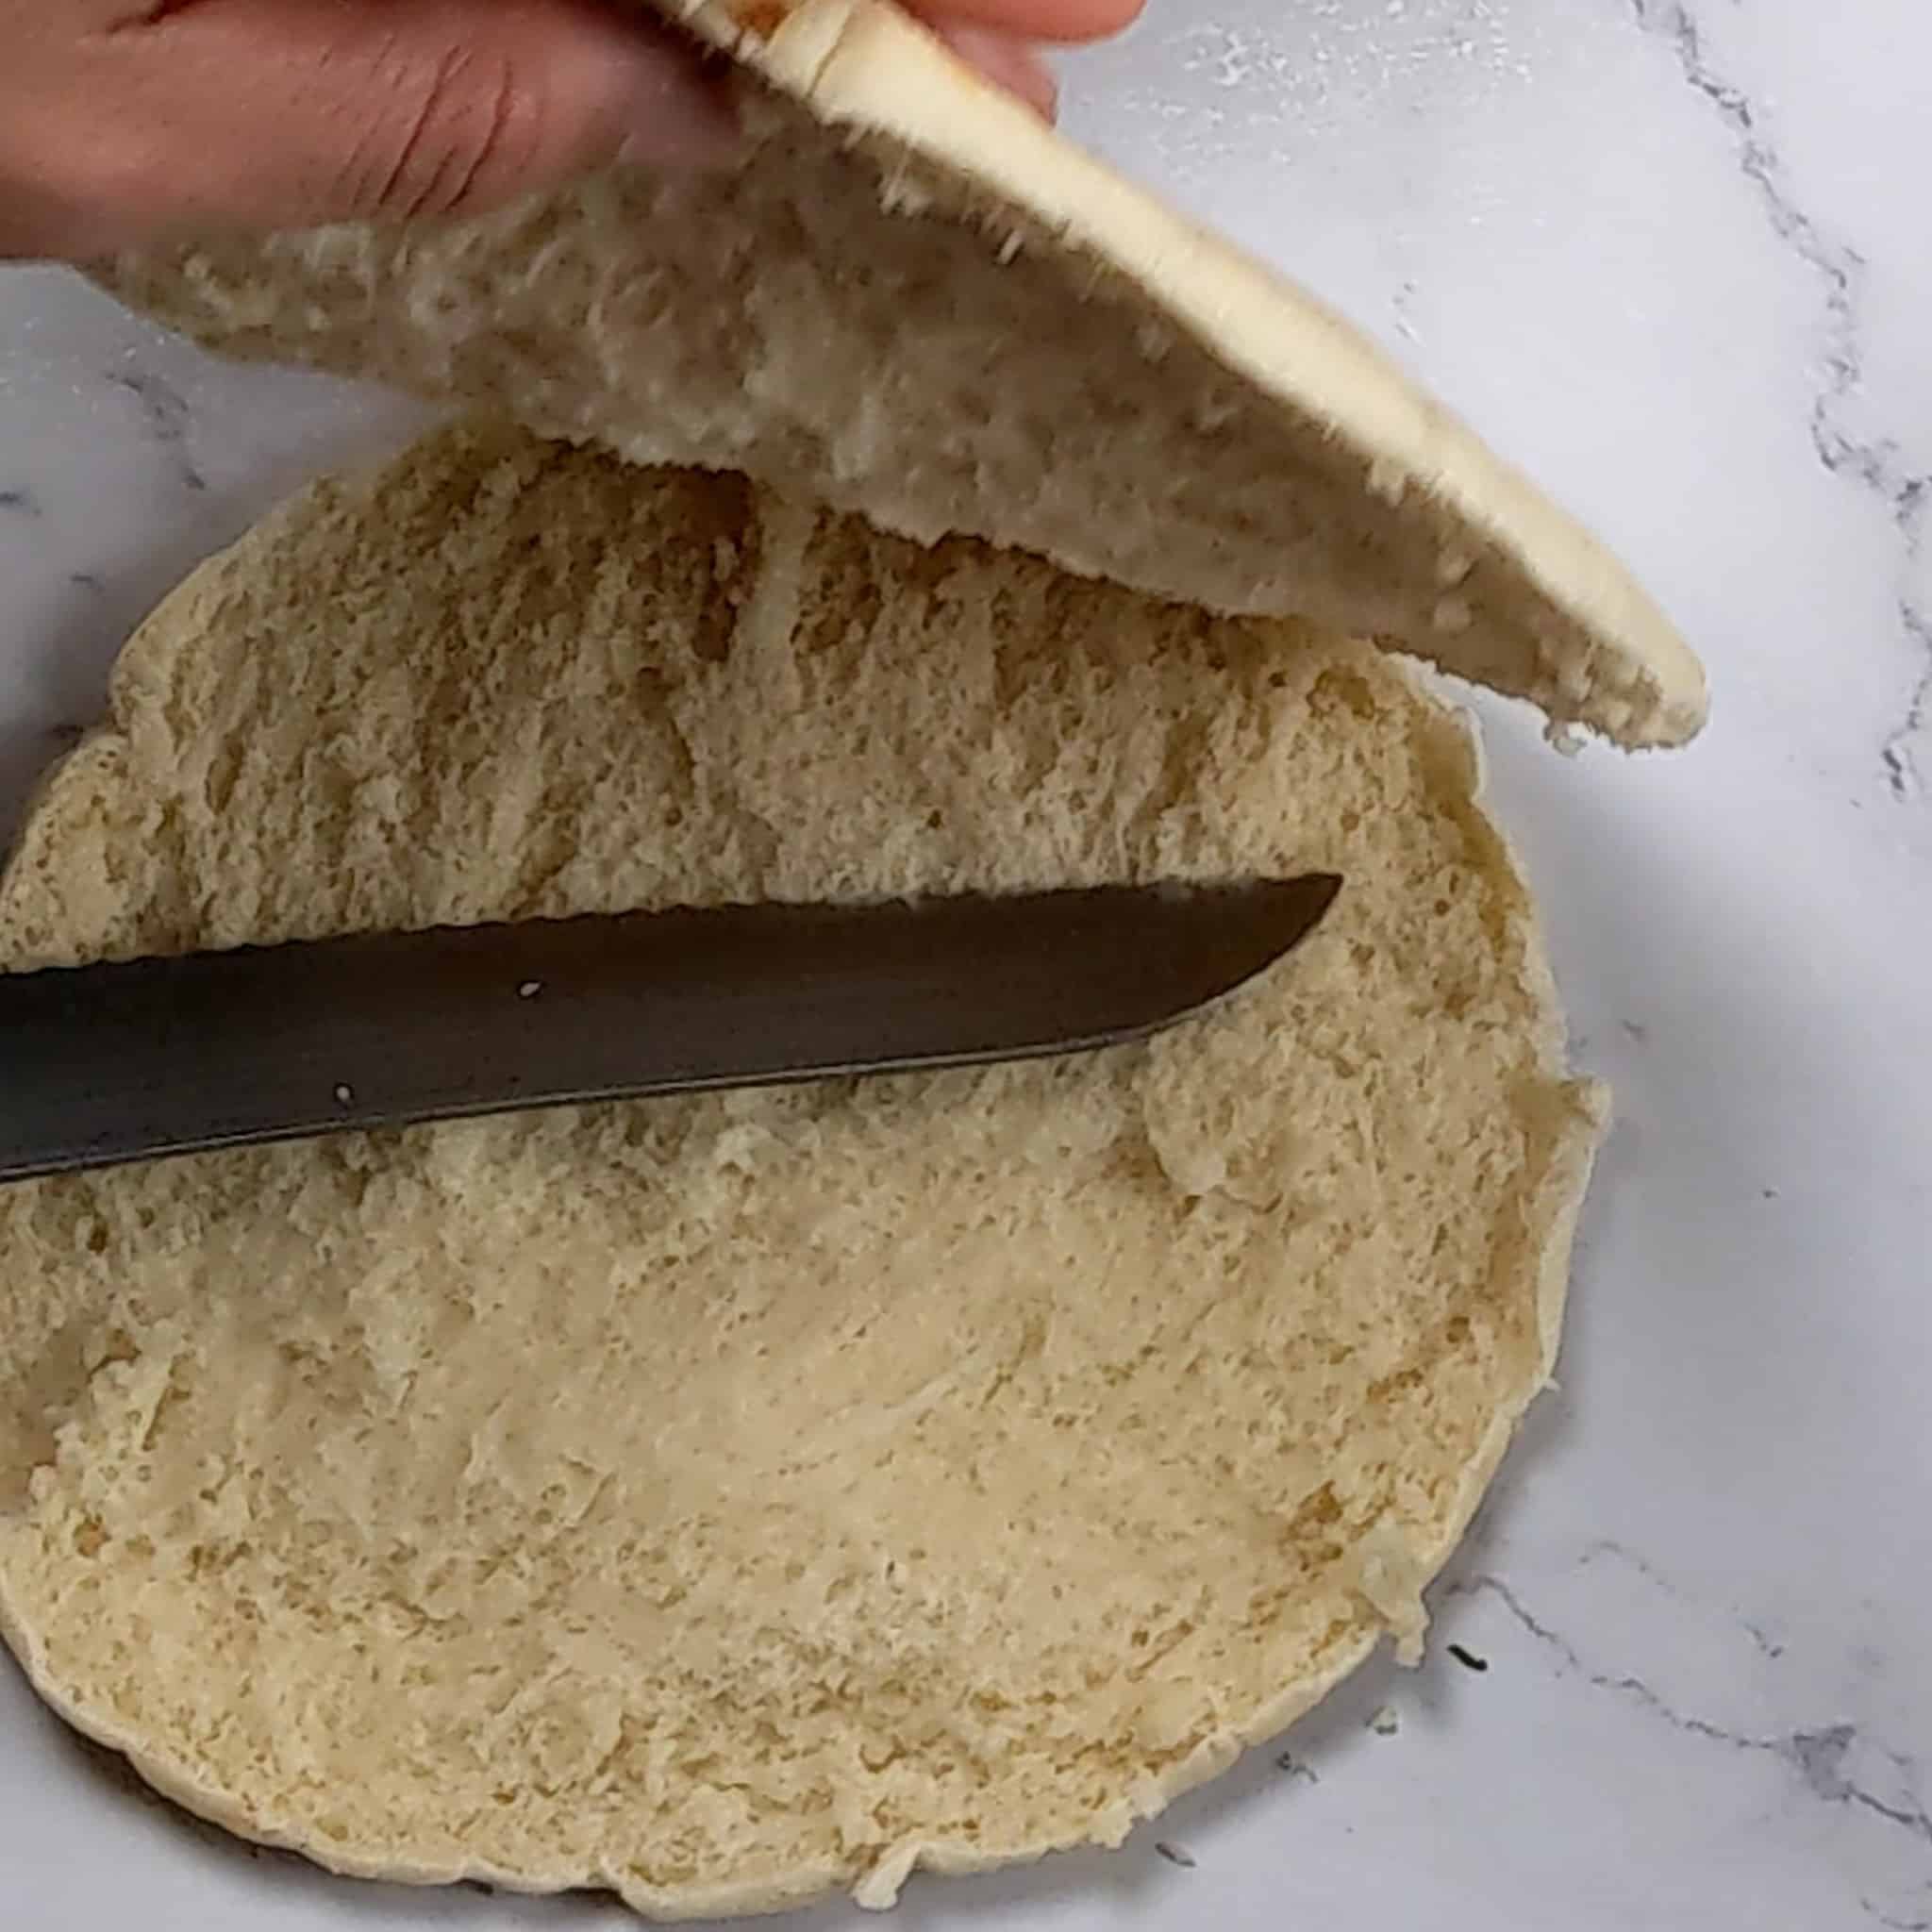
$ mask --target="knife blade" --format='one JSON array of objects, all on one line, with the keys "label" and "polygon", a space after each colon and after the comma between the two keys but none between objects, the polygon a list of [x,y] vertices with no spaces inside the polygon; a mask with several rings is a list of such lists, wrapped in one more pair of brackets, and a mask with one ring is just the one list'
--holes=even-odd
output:
[{"label": "knife blade", "polygon": [[768,903],[366,935],[0,976],[0,1182],[216,1148],[546,1106],[1065,1055],[1149,1037],[1232,991],[1291,949],[1323,918],[1341,884],[1332,874],[1202,886],[1111,887],[841,905]]}]

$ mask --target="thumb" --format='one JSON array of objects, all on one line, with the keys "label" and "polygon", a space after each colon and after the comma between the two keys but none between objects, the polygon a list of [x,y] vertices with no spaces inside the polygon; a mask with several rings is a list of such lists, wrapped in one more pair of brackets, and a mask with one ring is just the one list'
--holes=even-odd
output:
[{"label": "thumb", "polygon": [[340,221],[475,213],[620,158],[704,165],[728,152],[734,128],[722,89],[681,40],[593,0],[187,0],[184,6],[91,38],[90,139],[112,158],[92,175],[104,225],[144,238],[200,227],[297,227]]}]

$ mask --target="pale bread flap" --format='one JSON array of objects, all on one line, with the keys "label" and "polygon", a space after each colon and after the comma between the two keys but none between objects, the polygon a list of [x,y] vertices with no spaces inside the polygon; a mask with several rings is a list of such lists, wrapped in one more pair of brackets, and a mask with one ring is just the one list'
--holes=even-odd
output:
[{"label": "pale bread flap", "polygon": [[713,179],[608,174],[479,221],[233,239],[117,262],[102,274],[117,291],[223,350],[377,375],[433,397],[503,407],[541,434],[605,444],[634,459],[730,467],[928,541],[955,530],[1044,554],[1067,568],[1229,613],[1298,615],[1382,641],[1633,747],[1687,741],[1706,714],[1702,668],[1652,601],[1608,554],[1412,384],[1359,333],[1305,293],[1111,173],[975,75],[886,0],[653,0],[769,82],[745,108],[754,137],[746,164]]}]

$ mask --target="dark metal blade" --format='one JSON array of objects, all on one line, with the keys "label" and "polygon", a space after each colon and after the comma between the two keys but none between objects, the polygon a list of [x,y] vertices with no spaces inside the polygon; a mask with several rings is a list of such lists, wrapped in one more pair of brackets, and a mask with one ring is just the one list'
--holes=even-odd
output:
[{"label": "dark metal blade", "polygon": [[768,904],[383,934],[0,977],[0,1181],[216,1147],[554,1104],[1030,1058],[1095,1048],[1153,1034],[1239,986],[1292,947],[1325,913],[1341,881],[1318,874],[1208,887],[1111,888],[841,906]]}]

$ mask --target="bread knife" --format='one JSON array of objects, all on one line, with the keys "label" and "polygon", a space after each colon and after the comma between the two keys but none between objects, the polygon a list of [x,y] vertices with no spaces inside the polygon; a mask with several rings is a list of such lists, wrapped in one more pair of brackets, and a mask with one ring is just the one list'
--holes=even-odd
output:
[{"label": "bread knife", "polygon": [[1231,992],[1283,956],[1322,920],[1341,884],[1332,874],[1200,886],[1110,887],[840,905],[765,903],[368,935],[0,975],[0,1183],[184,1153],[540,1107],[1075,1054],[1150,1037]]}]

